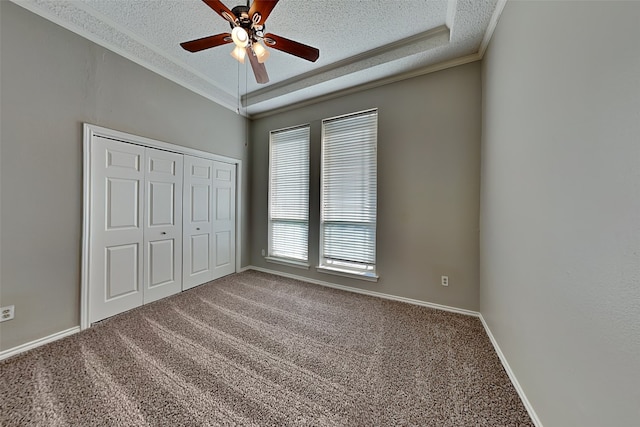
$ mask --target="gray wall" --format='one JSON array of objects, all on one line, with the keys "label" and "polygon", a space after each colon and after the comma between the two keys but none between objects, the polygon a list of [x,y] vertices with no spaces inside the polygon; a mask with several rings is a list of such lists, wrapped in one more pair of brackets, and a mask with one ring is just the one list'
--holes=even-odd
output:
[{"label": "gray wall", "polygon": [[[82,209],[82,123],[86,122],[243,160],[244,166],[244,208],[248,213],[248,151],[245,147],[246,123],[242,117],[9,2],[0,1],[1,122],[0,215],[0,305],[16,305],[16,319],[0,324],[0,351],[79,325],[80,272]],[[246,214],[242,224],[243,266],[249,263],[249,223]]]},{"label": "gray wall", "polygon": [[[388,85],[257,120],[251,125],[252,186],[251,213],[252,239],[251,264],[256,266],[343,285],[472,310],[478,310],[478,242],[479,184],[481,116],[481,83],[479,62]],[[316,272],[319,241],[319,171],[321,119],[368,109],[379,108],[378,163],[378,221],[377,262],[380,281],[373,283]],[[268,153],[269,131],[303,123],[311,123],[310,190],[310,271],[266,262],[261,255],[261,250],[267,248],[268,194]],[[446,288],[440,285],[440,275],[450,275],[450,286]]]},{"label": "gray wall", "polygon": [[638,426],[640,420],[640,2],[507,2],[483,64],[483,127],[481,237],[481,311],[544,426]]}]

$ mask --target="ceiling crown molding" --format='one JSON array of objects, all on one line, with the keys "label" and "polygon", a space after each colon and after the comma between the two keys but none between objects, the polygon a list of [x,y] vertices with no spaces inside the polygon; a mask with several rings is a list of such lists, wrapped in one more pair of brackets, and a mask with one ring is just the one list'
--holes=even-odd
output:
[{"label": "ceiling crown molding", "polygon": [[425,51],[448,44],[450,39],[450,30],[445,24],[435,28],[359,54],[289,79],[252,92],[242,96],[242,106],[246,108],[249,99],[252,103],[263,102],[274,98],[346,75]]},{"label": "ceiling crown molding", "polygon": [[[110,7],[91,7],[108,4],[92,0],[10,0],[16,4],[93,42],[226,108],[248,117],[260,117],[371,88],[482,59],[507,0],[442,0],[433,4],[444,4],[446,15],[442,16],[443,25],[364,52],[367,45],[359,45],[361,53],[323,66],[288,79],[255,89],[240,97],[240,77],[237,85],[222,84],[221,74],[208,73],[209,68],[202,68],[203,61],[191,61],[172,48],[165,50],[166,39],[152,37],[165,27],[156,27],[156,33],[139,31],[142,27],[135,27],[136,19],[126,20],[125,16],[135,18],[136,14],[124,14],[130,9],[110,8],[123,13],[109,14]],[[127,3],[137,13],[144,13],[144,3],[136,0]],[[149,16],[155,25],[172,25],[174,18],[164,22],[161,16]],[[342,8],[341,0],[333,0],[326,4]],[[170,31],[170,36],[176,36],[183,24]],[[187,17],[200,16],[195,9]],[[372,31],[370,24],[362,31]],[[381,15],[378,20],[388,20]]]},{"label": "ceiling crown molding", "polygon": [[252,119],[259,119],[270,116],[304,107],[325,101],[356,93],[420,76],[474,62],[481,60],[479,54],[473,54],[428,66],[420,69],[399,74],[337,91],[278,108],[255,114],[248,116]]}]

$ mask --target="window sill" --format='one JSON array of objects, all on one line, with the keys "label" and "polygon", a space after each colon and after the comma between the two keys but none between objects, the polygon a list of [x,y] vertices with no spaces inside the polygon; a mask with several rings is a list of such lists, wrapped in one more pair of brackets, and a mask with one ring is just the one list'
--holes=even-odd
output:
[{"label": "window sill", "polygon": [[310,268],[310,264],[301,261],[297,261],[283,258],[278,258],[266,256],[264,258],[267,262],[294,267],[308,270]]},{"label": "window sill", "polygon": [[362,280],[373,282],[378,282],[379,276],[374,273],[358,273],[347,270],[323,266],[316,267],[316,269],[319,273],[325,273],[340,276],[352,278]]}]

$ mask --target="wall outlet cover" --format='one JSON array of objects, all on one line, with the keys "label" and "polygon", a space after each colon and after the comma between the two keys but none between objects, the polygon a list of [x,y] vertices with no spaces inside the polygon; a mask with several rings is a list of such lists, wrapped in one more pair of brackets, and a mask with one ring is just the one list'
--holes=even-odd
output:
[{"label": "wall outlet cover", "polygon": [[14,319],[15,315],[15,307],[16,306],[12,305],[11,306],[1,307],[0,310],[0,322],[2,322]]}]

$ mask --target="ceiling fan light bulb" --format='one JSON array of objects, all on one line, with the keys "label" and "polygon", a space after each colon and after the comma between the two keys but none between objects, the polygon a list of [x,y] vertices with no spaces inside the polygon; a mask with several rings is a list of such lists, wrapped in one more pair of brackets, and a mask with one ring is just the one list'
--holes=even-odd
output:
[{"label": "ceiling fan light bulb", "polygon": [[238,46],[236,46],[232,51],[230,54],[232,57],[239,61],[239,62],[244,64],[245,59],[246,51],[245,49]]},{"label": "ceiling fan light bulb", "polygon": [[252,47],[257,58],[259,63],[263,63],[269,58],[270,54],[270,53],[262,44],[258,43],[254,43]]},{"label": "ceiling fan light bulb", "polygon": [[247,46],[249,39],[247,31],[243,28],[238,26],[239,27],[234,27],[232,31],[232,39],[236,46],[243,48]]}]

